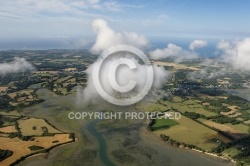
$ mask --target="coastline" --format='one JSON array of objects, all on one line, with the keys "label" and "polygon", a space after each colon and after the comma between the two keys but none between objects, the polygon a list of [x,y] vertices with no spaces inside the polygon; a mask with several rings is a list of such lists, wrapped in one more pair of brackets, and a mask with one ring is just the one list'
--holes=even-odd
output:
[{"label": "coastline", "polygon": [[[143,139],[148,140],[147,142],[152,145],[159,145],[163,147],[171,150],[172,149],[183,152],[188,154],[188,153],[196,157],[197,155],[197,157],[209,160],[214,160],[218,162],[224,163],[228,163],[229,166],[231,165],[233,166],[237,165],[233,161],[223,157],[215,155],[216,154],[205,153],[204,151],[204,153],[198,150],[194,149],[190,149],[174,146],[171,145],[165,142],[159,137],[151,131],[147,130],[146,125],[147,127],[147,121],[146,121],[139,131],[138,130],[139,134]],[[74,142],[70,142],[54,147],[51,149],[46,153],[41,153],[32,155],[27,157],[20,162],[18,163],[21,164],[26,160],[31,158],[35,158],[41,156],[43,156],[43,158],[47,158],[49,154],[50,155],[54,154],[54,150],[62,148],[64,144],[65,146],[67,145],[75,142],[79,139],[76,138]],[[153,138],[153,142],[152,140]]]},{"label": "coastline", "polygon": [[[40,156],[44,156],[44,158],[45,158],[52,153],[51,151],[62,148],[64,146],[75,143],[78,139],[76,138],[72,140],[72,141],[61,144],[56,145],[51,147],[45,150],[49,150],[46,152],[44,152],[33,154],[30,155],[21,160],[17,163],[15,163],[16,164],[21,164],[26,160],[30,158],[38,157]],[[14,164],[14,163],[13,163],[10,165]]]},{"label": "coastline", "polygon": [[[236,161],[232,159],[221,156],[216,155],[216,154],[205,152],[200,151],[195,149],[184,148],[182,147],[174,146],[166,142],[165,142],[159,137],[151,131],[150,132],[147,128],[148,122],[147,120],[144,124],[143,128],[141,129],[140,134],[141,138],[142,138],[146,140],[154,139],[154,141],[168,148],[174,148],[176,151],[177,149],[186,153],[187,152],[189,152],[200,157],[204,158],[210,158],[218,160],[222,162],[227,162],[231,164],[232,166],[236,166]],[[151,142],[150,144],[152,144]]]},{"label": "coastline", "polygon": [[[195,149],[187,149],[186,147],[187,150],[191,150],[202,153],[208,155],[219,158],[225,160],[229,161],[235,164],[236,166],[236,161],[233,159],[228,158],[221,156],[215,155],[217,154],[207,152],[203,152],[199,150]],[[181,147],[180,147],[177,148],[180,148],[185,149]]]}]

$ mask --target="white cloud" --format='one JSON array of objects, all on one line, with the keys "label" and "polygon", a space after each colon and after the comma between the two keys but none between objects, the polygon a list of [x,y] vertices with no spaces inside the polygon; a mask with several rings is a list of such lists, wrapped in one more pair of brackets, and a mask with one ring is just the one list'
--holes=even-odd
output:
[{"label": "white cloud", "polygon": [[186,50],[181,47],[171,43],[169,44],[168,44],[166,48],[162,49],[157,49],[153,51],[149,52],[150,57],[155,60],[162,59],[169,57],[174,57],[177,62],[181,61],[185,59],[193,59],[198,57],[198,54],[192,51]]},{"label": "white cloud", "polygon": [[218,49],[221,51],[222,51],[223,56],[222,57],[223,60],[231,64],[236,69],[250,70],[250,38],[246,38],[242,40],[238,40],[231,42],[226,41],[222,40],[222,41],[218,43],[217,48]]},{"label": "white cloud", "polygon": [[[102,18],[114,22],[115,19],[124,21],[127,18],[121,19],[119,15],[114,16],[114,14],[112,6],[106,4],[109,2],[115,3],[119,12],[121,13],[129,9],[135,10],[141,6],[128,3],[122,2],[116,0],[112,1],[90,0],[21,0],[0,0],[0,15],[1,29],[0,33],[1,39],[10,39],[14,40],[18,38],[28,39],[32,39],[37,38],[40,36],[49,35],[57,35],[68,36],[71,38],[76,38],[80,34],[85,33],[82,35],[88,36],[92,35],[91,27],[89,26],[92,20],[96,18]],[[119,24],[114,25],[118,27],[123,25]],[[138,22],[134,23],[135,26]]]},{"label": "white cloud", "polygon": [[[119,66],[119,68],[116,72],[116,77],[118,84],[122,85],[126,85],[130,79],[136,81],[136,86],[131,92],[123,94],[119,93],[119,94],[111,87],[107,75],[109,72],[110,66],[117,62],[117,59],[129,56],[129,55],[123,53],[119,53],[114,55],[111,59],[105,59],[105,63],[102,63],[102,69],[100,69],[100,81],[103,88],[107,93],[118,97],[117,95],[127,98],[137,95],[143,88],[147,79],[147,72],[145,72],[146,68],[144,64],[140,64],[137,59],[129,57],[136,66],[136,69],[131,70],[126,66]],[[92,26],[97,35],[96,40],[94,44],[91,49],[92,53],[97,54],[106,49],[112,46],[120,44],[126,44],[131,45],[135,47],[142,48],[146,47],[148,44],[148,40],[143,36],[141,36],[133,32],[116,32],[110,28],[106,21],[101,19],[97,19],[93,21]],[[83,90],[78,90],[78,98],[81,100],[76,103],[86,106],[89,104],[103,105],[104,101],[97,92],[93,82],[92,74],[93,70],[93,67],[98,61],[91,65],[90,65],[86,72],[87,72],[88,78],[87,87]],[[168,72],[162,67],[158,66],[153,66],[154,72],[154,80],[153,84],[152,89],[155,90],[159,89],[166,80],[168,76]]]},{"label": "white cloud", "polygon": [[[23,39],[32,38],[47,35],[54,35],[70,36],[70,37],[79,35],[79,33],[83,30],[79,27],[88,27],[91,18],[95,16],[94,12],[88,12],[86,11],[93,8],[100,3],[92,4],[86,0],[82,1],[78,0],[44,0],[40,1],[34,0],[9,0],[11,1],[0,0],[0,13],[1,29],[0,36],[3,38],[25,38]],[[91,33],[89,28],[86,34]]]},{"label": "white cloud", "polygon": [[224,68],[221,68],[217,70],[218,69],[214,70],[210,70],[212,69],[208,67],[205,67],[198,71],[194,71],[188,74],[187,77],[187,78],[191,80],[198,79],[210,79],[225,75],[225,74],[229,72],[229,70]]},{"label": "white cloud", "polygon": [[92,8],[96,8],[96,5],[100,4],[98,0],[44,0],[40,1],[34,0],[12,0],[10,1],[0,0],[1,7],[3,10],[14,9],[16,10],[10,10],[8,11],[15,12],[20,11],[33,12],[40,13],[38,12],[43,12],[60,13],[69,12],[80,11],[80,9]]},{"label": "white cloud", "polygon": [[[201,69],[197,71],[193,71],[191,72],[187,75],[187,79],[191,80],[198,79],[208,79],[215,78],[222,75],[226,74],[226,69],[222,68],[219,69],[218,66],[219,59],[206,59],[201,63],[198,65],[203,67]],[[217,67],[216,69],[213,67]]]},{"label": "white cloud", "polygon": [[103,6],[107,9],[111,11],[120,11],[125,8],[142,8],[145,6],[143,5],[135,5],[129,4],[119,3],[116,1],[105,1],[103,4]]},{"label": "white cloud", "polygon": [[102,19],[97,19],[92,22],[92,26],[93,30],[97,33],[96,41],[92,48],[91,47],[91,52],[97,54],[106,49],[112,46],[123,44],[131,45],[135,47],[142,48],[146,47],[148,44],[149,43],[146,37],[138,35],[137,33],[131,32],[125,32],[119,33],[121,32],[116,32],[112,29],[111,29],[106,21]]},{"label": "white cloud", "polygon": [[107,11],[119,10],[125,8],[139,8],[140,6],[125,4],[115,1],[111,1],[89,0],[40,0],[42,1],[34,0],[12,0],[8,1],[4,0],[0,0],[0,10],[10,12],[15,14],[24,15],[28,18],[28,14],[34,14],[30,16],[42,15],[40,16],[46,16],[45,13],[57,13],[62,15],[75,14],[83,14],[86,9],[94,9],[98,10]]},{"label": "white cloud", "polygon": [[5,63],[0,63],[0,75],[4,75],[10,73],[14,73],[23,72],[27,71],[34,70],[34,67],[28,62],[26,60],[22,58],[15,58],[13,62]]},{"label": "white cloud", "polygon": [[121,6],[116,2],[112,1],[113,2],[110,1],[106,1],[108,2],[104,2],[104,6],[108,9],[112,11],[117,11],[121,10]]},{"label": "white cloud", "polygon": [[236,40],[229,42],[230,41],[221,40],[217,45],[217,49],[222,53],[222,57],[214,61],[214,60],[205,61],[202,65],[206,66],[208,67],[203,68],[199,71],[195,71],[191,73],[187,76],[189,79],[202,78],[214,78],[225,75],[226,74],[233,71],[232,70],[232,69],[227,67],[220,68],[215,70],[214,68],[213,70],[208,66],[214,65],[212,66],[217,65],[219,61],[226,62],[231,65],[232,65],[233,69],[239,69],[246,71],[250,71],[250,38],[246,38],[242,40]]},{"label": "white cloud", "polygon": [[198,48],[201,48],[207,46],[208,42],[207,44],[207,41],[203,40],[194,40],[194,41],[190,43],[189,48],[190,50],[194,50]]},{"label": "white cloud", "polygon": [[[139,64],[138,60],[134,59],[131,59],[137,67],[136,70],[131,70],[126,66],[122,67],[122,66],[116,71],[117,75],[116,79],[118,83],[122,86],[127,84],[129,80],[133,80],[136,81],[136,86],[133,90],[128,93],[123,94],[119,93],[113,89],[110,85],[110,83],[107,76],[107,73],[109,73],[110,66],[117,62],[119,55],[115,55],[115,57],[114,58],[107,61],[101,66],[103,66],[101,71],[100,69],[100,81],[103,88],[106,92],[112,96],[116,96],[118,98],[129,98],[138,94],[143,88],[145,84],[147,78],[147,74],[145,71],[145,66],[141,64]],[[99,105],[101,105],[106,102],[100,97],[100,96],[96,90],[93,80],[92,76],[93,72],[93,66],[96,64],[94,63],[87,69],[87,73],[88,77],[87,87],[83,90],[79,90],[77,96],[78,94],[78,101],[77,103],[82,106],[86,106],[90,104]],[[154,81],[152,86],[152,90],[156,90],[161,88],[162,86],[166,81],[169,73],[161,66],[157,66],[155,65],[153,66],[154,72]]]}]

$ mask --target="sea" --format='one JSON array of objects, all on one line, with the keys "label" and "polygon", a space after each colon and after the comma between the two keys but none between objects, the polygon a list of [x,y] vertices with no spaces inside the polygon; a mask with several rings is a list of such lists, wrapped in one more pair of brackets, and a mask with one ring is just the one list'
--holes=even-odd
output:
[{"label": "sea", "polygon": [[[3,50],[37,50],[60,49],[87,49],[91,48],[94,43],[95,39],[95,37],[89,37],[89,36],[85,38],[87,39],[75,38],[44,38],[22,39],[15,39],[1,40],[0,38],[0,51]],[[191,51],[188,49],[190,43],[196,39],[194,38],[189,38],[157,37],[150,37],[149,39],[150,43],[148,47],[144,50],[147,52],[147,51],[151,51],[157,49],[162,49],[166,48],[169,43],[171,43],[181,47],[186,50],[187,50]],[[219,54],[216,48],[217,43],[221,40],[217,39],[203,39],[207,41],[208,41],[208,45],[205,47],[197,49],[194,51],[197,53],[202,57],[215,57],[219,55]],[[86,40],[86,42],[79,42],[83,40]]]}]

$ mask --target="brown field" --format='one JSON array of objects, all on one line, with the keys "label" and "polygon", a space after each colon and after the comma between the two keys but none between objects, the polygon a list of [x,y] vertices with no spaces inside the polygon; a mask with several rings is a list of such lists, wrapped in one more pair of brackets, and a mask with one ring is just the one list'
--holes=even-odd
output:
[{"label": "brown field", "polygon": [[0,92],[7,92],[5,91],[9,88],[7,87],[0,87]]},{"label": "brown field", "polygon": [[19,103],[17,102],[11,102],[10,104],[13,106],[18,106]]},{"label": "brown field", "polygon": [[[23,136],[37,135],[39,136],[43,134],[45,132],[42,129],[42,127],[46,127],[48,131],[48,133],[61,133],[63,132],[56,129],[47,123],[44,119],[28,118],[24,118],[17,121],[20,129]],[[33,126],[36,126],[36,130],[33,129]]]},{"label": "brown field", "polygon": [[[236,120],[243,121],[244,121],[244,119],[239,117],[237,118],[236,119]],[[243,123],[247,124],[244,122],[243,122]],[[250,122],[250,121],[249,120],[249,122]]]},{"label": "brown field", "polygon": [[16,92],[7,94],[12,98],[13,98],[18,94],[24,94],[31,95],[32,92],[35,92],[31,89],[27,89],[23,90]]},{"label": "brown field", "polygon": [[59,72],[57,71],[32,71],[33,74],[57,74]]},{"label": "brown field", "polygon": [[195,67],[190,67],[180,64],[173,63],[167,62],[156,61],[154,62],[153,63],[160,66],[173,66],[175,70],[187,69],[192,70],[201,70]]},{"label": "brown field", "polygon": [[228,85],[230,83],[228,82],[230,81],[226,80],[217,79],[217,82],[220,84],[224,85]]},{"label": "brown field", "polygon": [[204,106],[209,106],[210,104],[206,102],[201,104]]},{"label": "brown field", "polygon": [[1,115],[8,116],[17,116],[17,117],[22,115],[15,110],[14,111],[6,112],[0,112]]},{"label": "brown field", "polygon": [[76,79],[74,78],[72,78],[68,80],[66,81],[70,83],[75,83],[76,81]]},{"label": "brown field", "polygon": [[19,97],[17,100],[17,102],[20,102],[25,101],[26,97]]},{"label": "brown field", "polygon": [[237,139],[243,138],[244,137],[248,135],[248,134],[242,131],[238,130],[235,129],[226,125],[217,123],[207,120],[206,120],[201,123],[203,123],[207,125],[215,128],[221,131],[225,132],[229,134],[233,137]]},{"label": "brown field", "polygon": [[240,112],[227,116],[230,117],[235,118],[241,115],[243,113],[238,113]]},{"label": "brown field", "polygon": [[8,137],[9,135],[10,134],[4,133],[0,133],[0,137]]},{"label": "brown field", "polygon": [[[47,149],[53,146],[58,144],[65,143],[72,141],[73,140],[69,138],[69,134],[56,134],[55,136],[49,137],[50,136],[42,137],[35,137],[35,140],[33,141],[23,141],[17,138],[8,138],[0,137],[0,149],[6,149],[13,151],[13,155],[6,159],[1,162],[0,161],[0,166],[5,166],[9,165],[14,162],[18,159],[22,157],[37,151],[31,151],[28,147],[35,145],[37,146],[41,146]],[[55,141],[59,141],[55,143],[52,142]]]},{"label": "brown field", "polygon": [[32,99],[28,98],[30,99],[25,99],[26,102],[30,102],[34,100],[35,99]]},{"label": "brown field", "polygon": [[236,110],[232,110],[228,112],[220,112],[220,114],[227,116],[234,114],[234,113],[238,111]]},{"label": "brown field", "polygon": [[250,124],[250,120],[246,120],[248,121],[244,121],[244,124]]},{"label": "brown field", "polygon": [[238,106],[232,105],[234,106],[229,106],[227,107],[231,110],[228,112],[220,112],[220,114],[230,117],[234,117],[233,118],[237,117],[241,115],[241,113],[237,113],[238,109]]},{"label": "brown field", "polygon": [[6,133],[10,133],[17,132],[17,129],[16,131],[15,126],[8,126],[0,128],[0,132]]},{"label": "brown field", "polygon": [[229,106],[227,107],[231,110],[238,110],[238,106],[232,105],[234,106]]}]

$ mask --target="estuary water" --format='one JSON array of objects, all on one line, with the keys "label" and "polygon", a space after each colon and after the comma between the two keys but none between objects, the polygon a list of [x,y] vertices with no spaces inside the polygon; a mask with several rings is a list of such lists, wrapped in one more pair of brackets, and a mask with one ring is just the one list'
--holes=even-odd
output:
[{"label": "estuary water", "polygon": [[[76,142],[71,144],[52,149],[49,154],[41,156],[34,156],[26,159],[18,165],[25,166],[45,166],[59,166],[63,165],[68,166],[87,166],[91,165],[96,166],[109,166],[140,165],[149,166],[153,165],[158,166],[211,166],[229,166],[234,164],[231,162],[190,150],[173,147],[165,143],[158,137],[146,129],[145,121],[125,121],[119,120],[115,121],[83,120],[73,121],[68,118],[68,112],[73,111],[84,111],[75,106],[76,97],[74,94],[65,96],[57,96],[45,89],[42,89],[37,92],[39,98],[45,99],[45,102],[39,104],[25,109],[26,116],[28,116],[46,119],[53,125],[59,129],[75,133],[77,138]],[[132,108],[134,107],[122,108],[115,108],[111,107],[108,109],[123,111],[128,110],[137,111]],[[87,110],[95,110],[94,106],[93,108]]]},{"label": "estuary water", "polygon": [[99,146],[99,150],[100,158],[104,165],[107,166],[115,166],[115,165],[109,158],[107,154],[107,148],[105,140],[101,134],[96,130],[96,127],[97,123],[101,121],[102,120],[96,119],[98,120],[94,120],[88,124],[87,125],[87,130],[95,137],[98,142]]},{"label": "estuary water", "polygon": [[227,91],[225,92],[232,94],[232,95],[236,95],[245,99],[249,101],[250,101],[250,89],[229,89],[224,91]]}]

